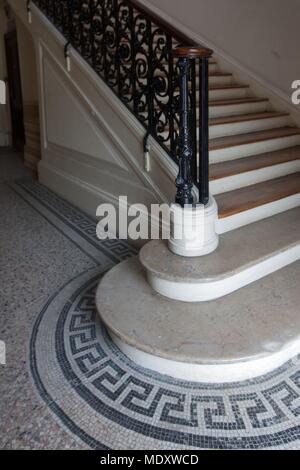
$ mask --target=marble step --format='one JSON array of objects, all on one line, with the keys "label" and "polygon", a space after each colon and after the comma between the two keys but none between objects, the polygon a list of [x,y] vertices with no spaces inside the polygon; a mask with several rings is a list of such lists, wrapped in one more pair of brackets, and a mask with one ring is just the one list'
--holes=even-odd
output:
[{"label": "marble step", "polygon": [[[266,98],[257,98],[247,97],[249,98],[244,98],[221,100],[209,100],[209,118],[212,119],[245,115],[248,115],[252,113],[261,113],[268,112],[269,106],[269,100]],[[164,104],[163,101],[162,99],[162,104]]]},{"label": "marble step", "polygon": [[247,158],[243,158],[210,165],[210,190],[213,195],[224,193],[259,183],[291,174],[296,172],[300,172],[300,146],[299,146],[261,154]]},{"label": "marble step", "polygon": [[246,98],[231,100],[220,100],[210,101],[209,106],[209,117],[214,118],[225,117],[239,115],[254,113],[266,112],[269,108],[270,104],[268,98],[254,98],[250,97]]},{"label": "marble step", "polygon": [[[234,99],[242,98],[246,98],[249,90],[249,86],[248,85],[236,84],[229,84],[231,85],[220,86],[216,86],[210,85],[209,90],[209,97],[211,100]],[[197,90],[197,99],[199,99],[199,93]]]},{"label": "marble step", "polygon": [[[225,102],[226,101],[239,100],[243,99],[247,99],[247,95],[249,90],[249,86],[245,85],[237,84],[229,84],[231,85],[217,86],[210,86],[209,91],[209,98],[211,103],[213,104],[217,101],[221,100]],[[165,104],[169,102],[169,96],[161,97],[157,96],[157,100],[161,103]],[[196,90],[196,94],[197,108],[199,103],[200,95],[199,90]],[[176,93],[174,95],[178,97],[179,93]],[[231,135],[229,133],[224,135]],[[126,96],[129,98],[129,95]]]},{"label": "marble step", "polygon": [[224,233],[255,222],[289,210],[296,207],[300,206],[300,172],[285,176],[249,186],[243,187],[239,189],[221,194],[215,196],[218,205],[219,215],[219,219],[217,223],[217,233]]},{"label": "marble step", "polygon": [[[216,72],[218,73],[210,73],[209,76],[209,85],[212,86],[218,86],[229,85],[233,83],[233,75],[230,73]],[[198,82],[199,84],[199,79]]]},{"label": "marble step", "polygon": [[[142,266],[137,257],[120,264],[105,276],[99,286],[96,297],[96,305],[101,319],[118,348],[133,361],[145,368],[161,374],[192,382],[213,383],[235,382],[251,379],[270,372],[299,354],[300,346],[299,288],[300,264],[296,263],[261,280],[259,284],[253,284],[223,298],[211,302],[190,303],[168,299],[154,291],[148,283]],[[235,249],[231,249],[232,257],[236,258]]]},{"label": "marble step", "polygon": [[[236,84],[238,85],[228,85],[217,87],[212,85],[209,89],[209,99],[213,102],[217,100],[224,100],[247,99],[247,95],[249,88],[247,85],[242,85]],[[165,96],[161,97],[157,95],[157,100],[161,103],[165,104],[169,102],[169,96]],[[200,97],[198,89],[196,92],[196,98],[198,104]],[[178,96],[179,92],[174,94],[174,96]],[[128,100],[131,96],[126,95]]]},{"label": "marble step", "polygon": [[[287,113],[275,112],[269,111],[271,112],[249,114],[237,116],[232,116],[217,118],[213,118],[209,119],[209,138],[213,139],[251,133],[260,131],[276,129],[284,127],[288,127],[291,122],[290,115]],[[168,131],[167,131],[161,135],[168,137]]]},{"label": "marble step", "polygon": [[234,135],[210,140],[209,149],[210,153],[209,157],[212,164],[228,161],[272,151],[283,149],[300,145],[300,128],[294,127],[285,127],[283,128],[273,129],[256,132],[252,132],[245,134]]},{"label": "marble step", "polygon": [[[155,75],[160,75],[158,74],[164,75],[168,72],[169,68],[169,64],[168,60],[164,60],[158,61],[156,65]],[[220,72],[220,70],[218,62],[213,59],[211,59],[208,64],[209,74],[214,74]],[[139,60],[143,62],[146,61],[146,51],[145,53],[141,53],[136,55],[135,60],[137,61]],[[196,71],[196,77],[199,77],[199,68],[197,68]],[[128,63],[125,61],[124,63],[126,67],[128,67]],[[161,71],[158,67],[158,63],[161,68]],[[121,64],[122,66],[122,61]]]},{"label": "marble step", "polygon": [[187,302],[197,302],[208,301],[223,297],[241,288],[266,276],[299,259],[300,255],[300,207],[239,229],[229,234],[223,235],[216,251],[207,256],[190,258],[177,256],[168,249],[166,242],[158,240],[152,241],[143,247],[140,253],[140,261],[146,271],[149,284],[160,294],[172,299]]},{"label": "marble step", "polygon": [[209,128],[210,138],[212,139],[229,136],[243,134],[288,126],[290,123],[290,117],[288,113],[269,111],[271,112],[259,113],[255,113],[238,116],[232,116],[220,118],[210,119],[209,124]]}]

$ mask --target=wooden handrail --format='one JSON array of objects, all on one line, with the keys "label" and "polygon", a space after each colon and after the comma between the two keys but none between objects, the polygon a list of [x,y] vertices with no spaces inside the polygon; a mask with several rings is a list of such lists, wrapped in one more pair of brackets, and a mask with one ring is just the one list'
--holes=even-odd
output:
[{"label": "wooden handrail", "polygon": [[[194,41],[186,35],[179,31],[167,21],[163,19],[158,15],[152,11],[147,7],[143,5],[137,0],[126,0],[126,3],[134,8],[139,12],[143,14],[148,19],[154,23],[165,33],[173,37],[177,41],[185,47],[180,48],[186,52],[191,51],[186,56],[195,57],[210,57],[214,52],[204,46],[196,45]],[[198,48],[198,54],[196,55],[192,53]],[[181,57],[184,54],[180,54]]]},{"label": "wooden handrail", "polygon": [[209,49],[201,47],[202,46],[195,47],[197,46],[179,46],[174,49],[174,53],[175,57],[198,58],[201,57],[210,58],[213,53],[213,51]]}]

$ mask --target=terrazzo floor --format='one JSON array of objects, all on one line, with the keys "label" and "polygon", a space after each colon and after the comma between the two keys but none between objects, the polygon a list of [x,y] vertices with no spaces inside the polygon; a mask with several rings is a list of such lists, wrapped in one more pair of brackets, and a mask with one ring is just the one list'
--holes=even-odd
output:
[{"label": "terrazzo floor", "polygon": [[[178,449],[237,449],[300,448],[300,356],[294,359],[273,373],[255,380],[236,384],[203,385],[174,380],[137,367],[114,347],[98,319],[94,300],[95,290],[102,275],[115,264],[136,254],[135,250],[125,242],[118,241],[98,242],[95,232],[95,222],[33,180],[29,172],[23,167],[20,155],[8,150],[1,150],[0,158],[0,339],[6,343],[7,364],[0,367],[0,449]],[[296,263],[285,271],[285,277],[300,278],[300,264]]]},{"label": "terrazzo floor", "polygon": [[0,449],[77,449],[88,448],[85,444],[79,442],[66,432],[49,411],[48,407],[38,397],[33,387],[28,366],[29,343],[31,331],[36,317],[49,296],[73,275],[96,265],[96,262],[91,259],[18,195],[8,184],[15,179],[25,177],[31,180],[31,172],[23,166],[21,156],[9,150],[1,150],[0,155],[0,297],[0,339],[6,342],[7,366],[0,366]]}]

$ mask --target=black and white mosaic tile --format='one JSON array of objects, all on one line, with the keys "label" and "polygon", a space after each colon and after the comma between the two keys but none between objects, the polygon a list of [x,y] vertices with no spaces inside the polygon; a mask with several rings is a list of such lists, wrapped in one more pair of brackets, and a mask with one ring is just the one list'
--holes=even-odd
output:
[{"label": "black and white mosaic tile", "polygon": [[192,448],[262,448],[281,445],[300,439],[300,358],[296,358],[274,373],[256,380],[230,385],[201,385],[174,380],[140,368],[125,357],[111,342],[97,316],[94,300],[99,277],[95,272],[89,271],[64,287],[42,311],[34,329],[31,345],[31,367],[35,382],[45,400],[62,419],[68,418],[72,430],[94,447],[112,446],[112,435],[114,448]]},{"label": "black and white mosaic tile", "polygon": [[[65,428],[91,448],[100,449],[239,449],[300,448],[300,357],[296,358],[271,374],[251,381],[231,384],[206,385],[179,381],[138,367],[125,356],[114,346],[100,322],[95,307],[95,290],[103,273],[115,263],[134,255],[135,251],[123,241],[102,245],[95,237],[94,222],[50,192],[36,183],[23,181],[17,184],[16,190],[48,217],[53,217],[53,223],[60,223],[62,231],[66,230],[66,236],[77,238],[78,247],[81,239],[85,241],[84,250],[99,261],[96,267],[91,267],[68,282],[53,295],[41,311],[33,328],[30,346],[30,367],[35,387],[48,407]],[[108,258],[112,263],[102,261]]]}]

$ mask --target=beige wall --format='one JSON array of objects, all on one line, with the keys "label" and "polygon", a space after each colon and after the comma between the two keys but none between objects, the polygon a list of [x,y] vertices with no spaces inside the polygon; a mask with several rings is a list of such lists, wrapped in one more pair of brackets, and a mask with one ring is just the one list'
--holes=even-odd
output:
[{"label": "beige wall", "polygon": [[178,0],[139,0],[143,3],[154,5],[171,17],[176,19],[195,33],[203,37],[212,45],[223,51],[249,70],[263,79],[286,95],[291,95],[291,84],[293,80],[300,79],[300,0],[188,0],[184,1]]}]

